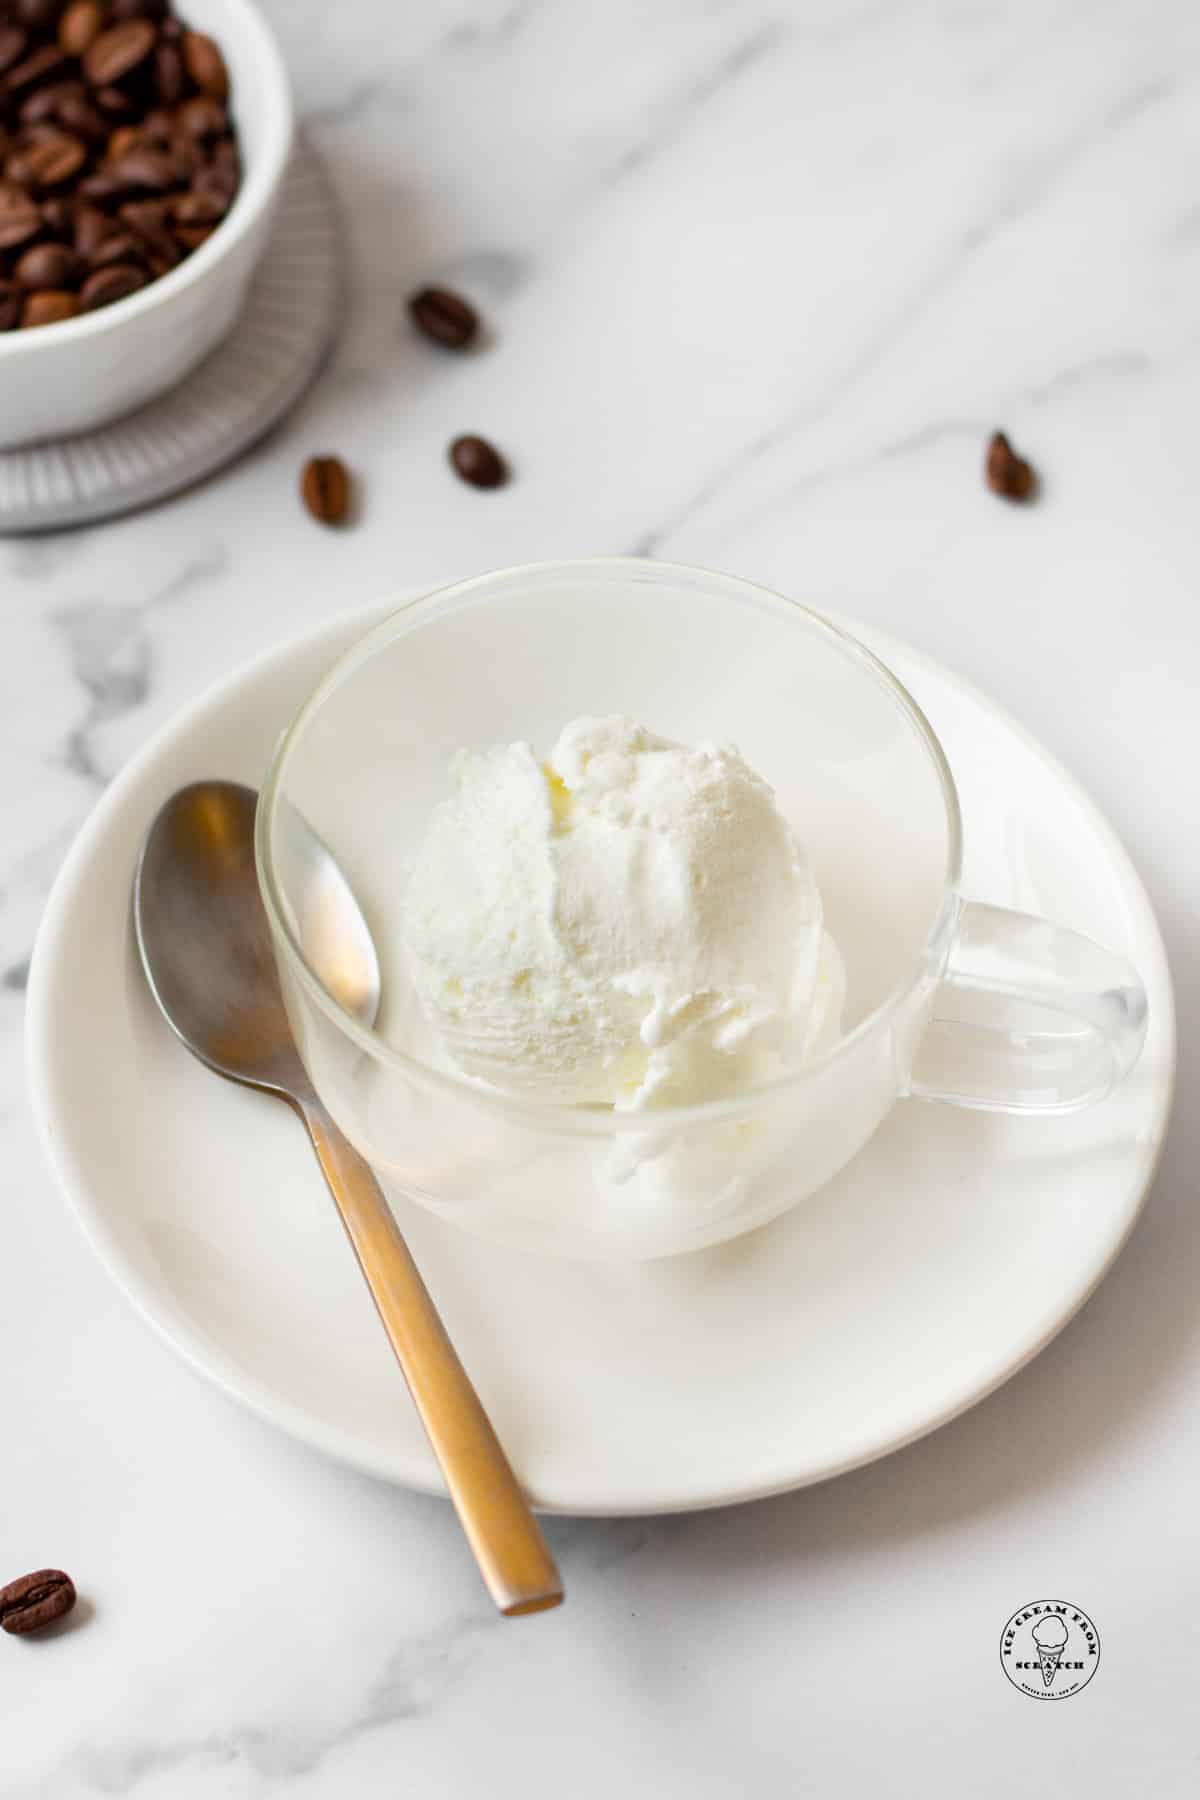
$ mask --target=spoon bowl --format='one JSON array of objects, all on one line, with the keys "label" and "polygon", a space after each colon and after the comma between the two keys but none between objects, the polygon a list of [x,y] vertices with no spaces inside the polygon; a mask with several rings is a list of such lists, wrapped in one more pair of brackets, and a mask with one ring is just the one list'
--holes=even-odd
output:
[{"label": "spoon bowl", "polygon": [[[172,1029],[199,1059],[222,1076],[287,1097],[313,1091],[300,1059],[286,1011],[266,916],[260,900],[253,846],[256,794],[238,783],[208,781],[182,788],[165,803],[144,843],[134,884],[134,923],[140,955],[153,995]],[[370,1026],[379,1007],[380,975],[374,944],[347,882],[328,851],[293,808],[288,823],[292,865],[304,871],[303,943],[316,971],[349,1012]]]}]

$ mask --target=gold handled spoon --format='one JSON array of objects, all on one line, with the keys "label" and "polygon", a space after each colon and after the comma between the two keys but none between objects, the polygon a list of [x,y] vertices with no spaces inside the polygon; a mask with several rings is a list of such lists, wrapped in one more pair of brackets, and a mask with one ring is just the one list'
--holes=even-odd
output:
[{"label": "gold handled spoon", "polygon": [[[561,1578],[540,1530],[370,1168],[336,1127],[307,1077],[285,1009],[254,862],[255,792],[237,784],[209,780],[180,790],[163,806],[146,837],[134,881],[134,919],[141,958],[152,993],[169,1024],[189,1050],[216,1073],[285,1099],[304,1123],[486,1584],[501,1613],[515,1615],[551,1608],[563,1599]],[[379,1001],[379,967],[365,922],[337,865],[296,814],[289,821],[328,926],[329,955],[319,971],[340,1000],[366,1024],[373,1022]]]}]

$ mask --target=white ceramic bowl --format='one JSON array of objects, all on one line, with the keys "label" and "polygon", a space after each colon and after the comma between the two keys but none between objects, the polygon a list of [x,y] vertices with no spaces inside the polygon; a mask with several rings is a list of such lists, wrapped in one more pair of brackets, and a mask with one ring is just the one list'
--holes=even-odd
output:
[{"label": "white ceramic bowl", "polygon": [[84,432],[131,411],[182,380],[229,332],[241,309],[255,265],[263,250],[292,141],[292,105],[286,71],[277,45],[253,0],[188,0],[183,12],[189,24],[212,35],[220,46],[231,74],[231,107],[243,160],[243,182],[229,215],[206,243],[166,276],[112,307],[55,325],[0,334],[0,449]]}]

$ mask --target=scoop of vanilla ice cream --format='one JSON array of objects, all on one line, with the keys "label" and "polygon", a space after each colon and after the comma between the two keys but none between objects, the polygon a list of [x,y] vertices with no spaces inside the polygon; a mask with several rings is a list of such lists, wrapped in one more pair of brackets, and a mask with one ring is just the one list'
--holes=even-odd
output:
[{"label": "scoop of vanilla ice cream", "polygon": [[836,958],[824,935],[820,900],[810,869],[769,788],[730,747],[684,747],[616,716],[578,719],[565,728],[544,764],[524,742],[456,756],[452,767],[454,793],[435,809],[406,890],[402,931],[409,965],[422,1009],[449,1059],[463,1071],[505,1089],[560,1103],[608,1103],[624,1109],[691,1103],[735,1092],[795,1061],[840,1007]]}]

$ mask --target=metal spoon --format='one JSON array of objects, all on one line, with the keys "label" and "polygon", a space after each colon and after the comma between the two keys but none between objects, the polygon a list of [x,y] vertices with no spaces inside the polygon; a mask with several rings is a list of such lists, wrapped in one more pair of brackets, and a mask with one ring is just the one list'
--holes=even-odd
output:
[{"label": "metal spoon", "polygon": [[[331,1120],[301,1062],[284,1005],[254,861],[255,792],[240,785],[212,780],[181,789],[161,808],[144,843],[134,882],[134,919],[139,950],[152,993],[171,1027],[189,1050],[216,1073],[283,1098],[303,1120],[489,1591],[502,1613],[513,1616],[554,1606],[564,1598],[561,1580],[537,1522],[446,1332],[373,1173]],[[325,921],[308,946],[327,985],[367,1024],[373,1021],[379,1000],[379,973],[373,943],[349,887],[323,845],[293,813],[295,847],[310,871],[311,917]]]}]

